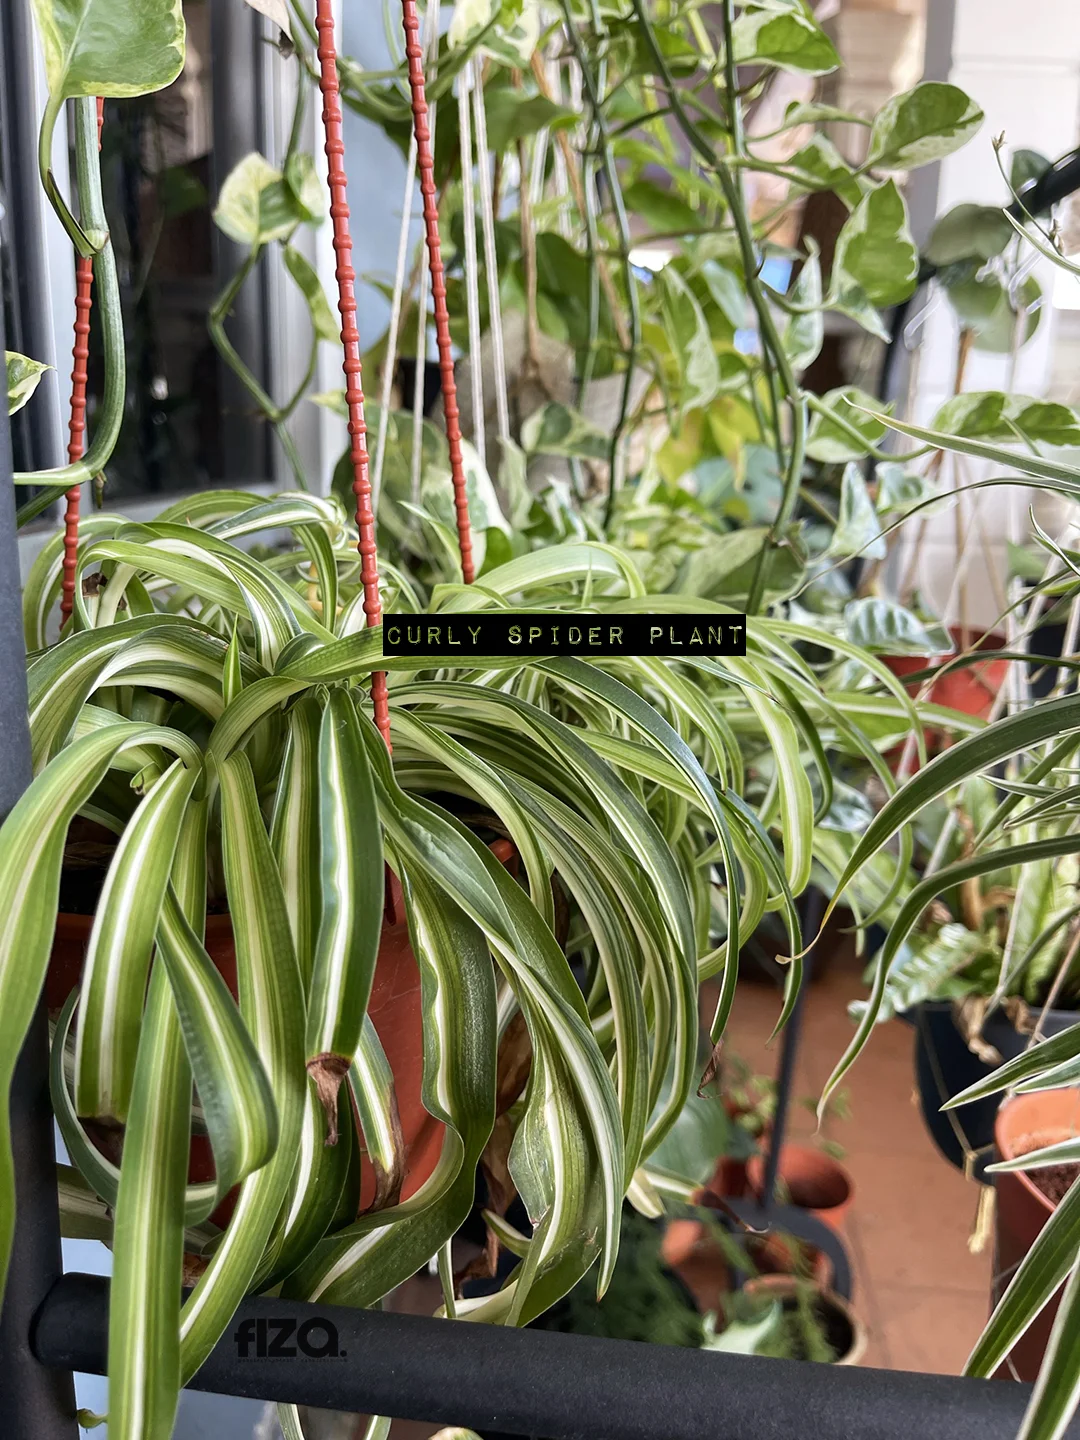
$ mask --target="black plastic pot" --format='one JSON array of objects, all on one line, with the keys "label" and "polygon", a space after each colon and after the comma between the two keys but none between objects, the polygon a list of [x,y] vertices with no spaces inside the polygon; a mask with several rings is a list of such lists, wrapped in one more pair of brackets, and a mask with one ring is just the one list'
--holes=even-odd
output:
[{"label": "black plastic pot", "polygon": [[[947,1100],[990,1074],[995,1067],[983,1061],[969,1049],[954,1020],[952,1002],[936,1001],[922,1003],[902,1016],[915,1029],[914,1066],[923,1120],[940,1153],[959,1170],[966,1170],[968,1156],[973,1156],[974,1175],[981,1177],[984,1166],[992,1161],[994,1122],[1001,1097],[997,1094],[944,1113],[939,1108]],[[1030,1037],[1019,1032],[1005,1014],[998,1010],[987,1020],[982,1034],[1006,1061],[1023,1052]],[[1080,1012],[1051,1009],[1046,1016],[1042,1032],[1049,1037],[1080,1022]]]}]

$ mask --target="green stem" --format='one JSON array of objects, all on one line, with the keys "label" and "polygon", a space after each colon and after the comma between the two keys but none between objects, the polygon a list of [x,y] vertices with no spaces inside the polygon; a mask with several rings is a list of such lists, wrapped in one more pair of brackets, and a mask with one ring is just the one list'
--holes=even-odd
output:
[{"label": "green stem", "polygon": [[[83,224],[79,223],[72,214],[58,187],[51,166],[51,159],[56,122],[63,108],[64,100],[50,95],[45,108],[39,133],[38,152],[39,174],[43,188],[59,219],[79,255],[87,259],[100,250],[107,236],[107,230],[91,237],[91,222],[85,211],[82,211]],[[76,126],[78,107],[83,102],[76,102]],[[80,210],[83,199],[80,195]]]},{"label": "green stem", "polygon": [[810,410],[828,420],[860,449],[865,451],[874,461],[901,463],[921,458],[933,450],[934,446],[926,445],[907,452],[888,452],[867,443],[866,439],[855,426],[831,409],[816,395],[808,394],[806,398]]},{"label": "green stem", "polygon": [[[278,406],[233,346],[226,332],[225,322],[239,293],[256,267],[265,247],[260,243],[253,246],[236,272],[211,307],[208,318],[208,331],[219,354],[250,395],[277,436],[299,487],[305,491],[309,488],[301,459],[287,424],[289,418],[310,384],[316,366],[318,335],[314,335],[307,370],[300,385],[285,405]],[[301,66],[289,137],[283,162],[285,170],[300,147],[307,97],[303,71]]]},{"label": "green stem", "polygon": [[103,205],[97,133],[96,101],[91,97],[75,100],[76,181],[83,232],[100,240],[93,261],[96,294],[95,313],[100,319],[104,360],[104,393],[90,447],[80,461],[38,472],[17,472],[13,477],[15,484],[54,486],[19,509],[19,524],[42,511],[69,488],[88,481],[105,468],[115,448],[123,418],[126,384],[126,372],[122,306],[115,261]]},{"label": "green stem", "polygon": [[[832,191],[835,187],[835,181],[814,178],[804,172],[790,170],[779,164],[759,159],[748,154],[741,157],[732,157],[728,163],[741,169],[775,176],[784,180],[794,188],[807,192],[823,192]],[[853,171],[851,176],[853,180],[857,172]]]},{"label": "green stem", "polygon": [[242,383],[266,418],[272,423],[278,419],[278,412],[273,400],[233,346],[225,330],[225,322],[240,291],[256,267],[264,249],[263,243],[257,243],[251,248],[230,280],[209,309],[208,329],[215,347],[228,366]]},{"label": "green stem", "polygon": [[784,535],[797,503],[804,459],[807,422],[806,402],[782,343],[759,277],[759,261],[737,166],[747,155],[734,56],[733,35],[735,0],[723,0],[724,69],[735,174],[714,149],[687,112],[646,13],[645,0],[632,0],[650,55],[665,85],[676,121],[696,153],[717,174],[735,226],[748,294],[757,317],[762,343],[762,358],[779,429],[779,407],[782,397],[789,405],[792,422],[791,445],[780,506],[758,559],[747,602],[748,613],[756,613],[764,598],[773,555],[784,543]]},{"label": "green stem", "polygon": [[[637,286],[628,256],[631,245],[630,228],[603,108],[604,98],[588,63],[581,37],[575,25],[570,0],[562,0],[562,8],[570,41],[580,68],[591,112],[592,122],[599,142],[621,249],[627,256],[624,265],[630,323],[630,346],[620,400],[620,410],[611,438],[609,452],[609,482],[603,522],[605,531],[610,525],[620,482],[621,445],[627,422],[632,390],[635,361],[641,344],[642,328],[640,305]],[[597,0],[590,0],[590,18],[593,35],[604,38],[603,23]]]}]

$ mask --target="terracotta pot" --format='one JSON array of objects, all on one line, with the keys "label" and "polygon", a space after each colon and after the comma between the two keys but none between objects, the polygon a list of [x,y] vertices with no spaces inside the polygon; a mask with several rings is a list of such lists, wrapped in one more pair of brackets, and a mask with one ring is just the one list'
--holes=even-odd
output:
[{"label": "terracotta pot", "polygon": [[[1080,1132],[1080,1090],[1061,1089],[1012,1097],[1000,1107],[994,1129],[995,1148],[1000,1159],[1014,1159],[1033,1150],[1068,1139]],[[1023,1171],[996,1174],[995,1249],[993,1300],[995,1305],[1056,1206]],[[1014,1347],[998,1378],[1035,1382],[1057,1310],[1059,1297],[1053,1298]]]},{"label": "terracotta pot", "polygon": [[718,1162],[709,1183],[709,1188],[723,1199],[741,1199],[745,1197],[748,1187],[747,1172],[748,1158],[741,1158],[730,1156],[722,1156]]},{"label": "terracotta pot", "polygon": [[[708,1189],[725,1199],[743,1199],[748,1191],[747,1172],[748,1156],[723,1155],[718,1159],[713,1173],[708,1182]],[[752,1112],[729,1095],[724,1095],[721,1100],[730,1125],[737,1126],[743,1117]],[[767,1121],[762,1123],[759,1134],[753,1136],[748,1128],[747,1134],[758,1146],[767,1141],[772,1128]]]},{"label": "terracotta pot", "polygon": [[[914,1026],[914,1067],[923,1122],[940,1153],[956,1168],[967,1173],[968,1153],[989,1156],[1000,1097],[993,1094],[947,1112],[941,1109],[942,1103],[989,1076],[996,1067],[983,1061],[969,1047],[957,1025],[953,1001],[925,1001],[900,1016]],[[998,1051],[1003,1061],[1013,1059],[1025,1050],[1031,1037],[1019,1031],[1003,1010],[997,1010],[983,1023],[982,1037]],[[1074,1011],[1051,1009],[1042,1020],[1043,1034],[1048,1038],[1076,1024],[1080,1016]]]},{"label": "terracotta pot", "polygon": [[[952,669],[931,684],[925,698],[931,703],[981,719],[987,719],[1008,674],[1009,661],[996,659]],[[899,678],[919,672],[947,661],[951,657],[889,656],[881,656],[890,671]],[[971,648],[977,639],[979,650],[998,650],[1006,647],[1006,638],[994,633],[981,638],[978,629],[963,631],[960,626],[949,626],[949,632],[957,649]],[[933,754],[948,744],[947,731],[927,728],[926,736],[929,752]],[[893,768],[899,763],[904,747],[899,745],[885,757]],[[906,687],[913,696],[919,695],[922,684],[911,684]]]},{"label": "terracotta pot", "polygon": [[661,1257],[664,1264],[676,1274],[690,1292],[699,1311],[703,1314],[719,1310],[722,1296],[731,1290],[731,1274],[724,1255],[701,1221],[688,1218],[680,1218],[668,1222],[661,1245]]},{"label": "terracotta pot", "polygon": [[[432,1173],[438,1161],[444,1126],[427,1112],[422,1103],[423,1027],[419,970],[412,952],[400,892],[395,880],[383,927],[369,1010],[393,1072],[401,1122],[409,1159],[401,1198],[409,1198]],[[79,980],[94,917],[62,914],[58,918],[46,986],[48,1008],[58,1011]],[[238,996],[235,946],[230,916],[207,916],[206,949],[234,996]],[[208,1136],[192,1135],[189,1180],[193,1183],[212,1179],[215,1171]],[[370,1204],[376,1192],[372,1169],[366,1165],[362,1169],[361,1208]],[[235,1205],[235,1193],[229,1194],[212,1218],[217,1225],[226,1223]]]},{"label": "terracotta pot", "polygon": [[[45,986],[46,1001],[51,1014],[57,1014],[81,979],[85,956],[93,923],[93,916],[61,913],[57,917]],[[206,949],[235,997],[237,993],[236,959],[231,920],[227,914],[213,914],[206,918]]]},{"label": "terracotta pot", "polygon": [[[407,1159],[401,1199],[409,1199],[434,1172],[441,1150],[444,1126],[425,1109],[421,1096],[423,1075],[423,1023],[420,974],[411,948],[400,883],[388,872],[387,900],[369,1010],[392,1071]],[[81,977],[93,916],[60,914],[57,921],[46,984],[46,997],[50,1010],[59,1010]],[[236,955],[230,916],[209,914],[206,925],[206,949],[234,996],[238,995]],[[211,1180],[215,1174],[208,1136],[193,1135],[188,1179],[192,1182]],[[498,840],[491,845],[492,854],[514,872],[517,854],[510,841]],[[375,1195],[375,1179],[369,1164],[362,1167],[360,1209],[370,1205]],[[236,1191],[227,1196],[211,1218],[217,1225],[226,1223],[235,1205]]]},{"label": "terracotta pot", "polygon": [[[46,1002],[51,1014],[59,1013],[72,990],[80,982],[94,916],[60,913],[57,918],[45,987]],[[205,938],[207,952],[235,998],[238,994],[235,944],[230,916],[226,914],[207,915]],[[215,1174],[209,1138],[202,1134],[191,1135],[188,1183],[197,1183],[212,1180]],[[225,1226],[235,1207],[237,1193],[235,1189],[226,1196],[210,1218],[214,1224]],[[94,1133],[93,1125],[88,1121],[88,1128]]]},{"label": "terracotta pot", "polygon": [[[1009,660],[995,659],[955,668],[932,682],[927,697],[931,703],[959,711],[978,718],[986,719],[1008,675]],[[964,646],[981,650],[993,651],[1006,648],[1006,640],[1002,635],[992,634],[980,638],[980,632],[969,627],[965,635],[961,626],[949,626],[949,632],[958,651]],[[884,663],[893,674],[901,678],[945,662],[951,657],[883,656]],[[916,684],[906,687],[916,695],[922,686]]]},{"label": "terracotta pot", "polygon": [[[701,1313],[718,1310],[724,1295],[732,1290],[733,1278],[729,1263],[720,1246],[704,1222],[691,1218],[678,1218],[667,1224],[661,1246],[661,1255],[665,1264],[676,1273],[690,1291]],[[799,1245],[800,1255],[790,1237],[778,1232],[745,1237],[749,1260],[762,1278],[768,1276],[796,1276],[801,1263],[809,1268],[809,1278],[822,1289],[827,1288],[832,1276],[832,1268],[828,1257],[816,1247],[805,1243]],[[694,1205],[710,1206],[709,1191],[697,1191],[692,1198]]]},{"label": "terracotta pot", "polygon": [[[815,1285],[818,1303],[825,1309],[827,1338],[837,1353],[837,1359],[831,1363],[847,1366],[857,1366],[865,1353],[868,1342],[867,1330],[846,1301],[826,1288]],[[748,1281],[744,1288],[747,1294],[756,1294],[780,1301],[783,1306],[795,1306],[798,1286],[807,1283],[790,1276],[775,1274],[761,1276]]]},{"label": "terracotta pot", "polygon": [[[786,1190],[791,1204],[809,1211],[839,1232],[843,1230],[843,1222],[852,1200],[854,1185],[850,1173],[837,1161],[816,1147],[797,1144],[785,1144],[781,1149],[778,1176]],[[751,1158],[747,1168],[750,1188],[759,1201],[763,1199],[766,1157],[760,1154]]]}]

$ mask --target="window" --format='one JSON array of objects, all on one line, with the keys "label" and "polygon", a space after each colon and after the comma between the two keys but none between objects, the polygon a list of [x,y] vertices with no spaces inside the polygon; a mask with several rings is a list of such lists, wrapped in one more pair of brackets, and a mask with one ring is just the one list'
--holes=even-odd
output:
[{"label": "window", "polygon": [[[106,503],[225,485],[290,484],[278,445],[244,390],[218,356],[207,330],[208,310],[238,265],[238,249],[216,229],[211,214],[220,185],[235,163],[253,149],[275,159],[291,112],[294,69],[277,52],[271,25],[244,4],[184,0],[187,40],[185,69],[174,84],[158,94],[106,103],[102,142],[102,181],[124,304],[128,382],[124,430],[107,472]],[[35,140],[45,92],[29,0],[11,0],[0,8],[0,182],[5,210],[2,236],[5,315],[9,345],[57,367],[14,426],[16,465],[24,470],[60,463],[65,459],[73,319],[73,258],[70,246],[39,192]],[[227,324],[231,341],[270,393],[286,392],[299,358],[287,338],[298,317],[277,257],[265,257],[240,293]],[[320,473],[326,423],[310,404],[293,419],[294,438],[314,485]],[[89,373],[89,429],[102,393],[100,331],[92,325]],[[58,127],[56,165],[60,185],[68,192],[63,127]],[[318,264],[316,236],[302,238]],[[316,113],[312,103],[308,117],[314,146]]]}]

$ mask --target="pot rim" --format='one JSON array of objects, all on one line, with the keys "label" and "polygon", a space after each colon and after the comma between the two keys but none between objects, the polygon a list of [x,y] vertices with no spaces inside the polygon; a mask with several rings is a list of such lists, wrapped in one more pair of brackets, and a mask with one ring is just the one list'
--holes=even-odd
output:
[{"label": "pot rim", "polygon": [[[855,1191],[854,1179],[850,1171],[838,1160],[817,1146],[800,1142],[785,1142],[781,1145],[778,1178],[784,1179],[784,1153],[793,1156],[809,1156],[814,1162],[842,1178],[846,1186],[846,1196],[835,1204],[810,1207],[816,1210],[838,1210],[852,1203]],[[756,1189],[763,1182],[767,1157],[763,1152],[750,1157],[747,1162],[747,1175],[752,1188]]]},{"label": "pot rim", "polygon": [[[994,1147],[1003,1159],[1021,1158],[1013,1152],[1013,1147],[1005,1142],[1003,1121],[1011,1110],[1020,1102],[1034,1101],[1045,1095],[1069,1094],[1076,1100],[1080,1116],[1080,1092],[1070,1086],[1059,1089],[1009,1097],[999,1106],[994,1123]],[[1049,1216],[1058,1208],[1031,1179],[1026,1170],[1017,1170],[1002,1173],[1016,1178],[1028,1193]],[[1044,1128],[1049,1134],[1060,1130],[1062,1139],[1072,1138],[1066,1127],[1050,1125]]]},{"label": "pot rim", "polygon": [[819,1284],[811,1279],[777,1274],[770,1274],[749,1278],[742,1288],[752,1294],[755,1290],[791,1295],[799,1284],[808,1286],[817,1292],[823,1301],[840,1312],[851,1327],[852,1341],[847,1353],[831,1363],[844,1366],[857,1366],[868,1348],[869,1330],[856,1313],[851,1304],[830,1288]]},{"label": "pot rim", "polygon": [[[67,931],[67,938],[77,938],[88,937],[94,921],[94,916],[76,912],[58,911],[56,915],[56,932]],[[208,932],[232,932],[231,915],[227,912],[207,913],[206,924]]]}]

